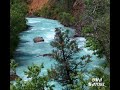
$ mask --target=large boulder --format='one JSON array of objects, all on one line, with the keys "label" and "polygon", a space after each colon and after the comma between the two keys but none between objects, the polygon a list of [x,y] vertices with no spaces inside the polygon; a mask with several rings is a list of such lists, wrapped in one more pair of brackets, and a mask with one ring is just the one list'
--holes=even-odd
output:
[{"label": "large boulder", "polygon": [[44,41],[43,37],[36,37],[33,39],[34,43],[40,42],[44,42]]}]

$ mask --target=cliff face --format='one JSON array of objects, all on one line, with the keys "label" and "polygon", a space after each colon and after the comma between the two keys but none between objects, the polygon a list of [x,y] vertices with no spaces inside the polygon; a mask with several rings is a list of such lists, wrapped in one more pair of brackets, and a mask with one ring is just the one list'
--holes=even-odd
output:
[{"label": "cliff face", "polygon": [[31,14],[36,11],[43,7],[48,1],[49,0],[31,0],[31,2],[29,4],[29,14]]}]

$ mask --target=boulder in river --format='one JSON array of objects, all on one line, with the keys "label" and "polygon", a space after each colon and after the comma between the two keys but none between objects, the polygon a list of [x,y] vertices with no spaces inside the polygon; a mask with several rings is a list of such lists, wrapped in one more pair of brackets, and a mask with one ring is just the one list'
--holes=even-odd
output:
[{"label": "boulder in river", "polygon": [[40,42],[44,42],[44,41],[43,37],[36,37],[33,39],[34,43]]}]

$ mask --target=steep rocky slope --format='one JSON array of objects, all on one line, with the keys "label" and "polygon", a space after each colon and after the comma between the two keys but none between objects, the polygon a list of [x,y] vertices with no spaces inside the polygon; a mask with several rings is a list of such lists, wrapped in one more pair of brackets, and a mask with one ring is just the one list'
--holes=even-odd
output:
[{"label": "steep rocky slope", "polygon": [[44,6],[48,1],[49,0],[31,0],[31,2],[29,4],[29,14],[31,14]]},{"label": "steep rocky slope", "polygon": [[85,9],[85,5],[83,1],[84,0],[76,0],[73,5],[72,14],[77,18],[83,13]]}]

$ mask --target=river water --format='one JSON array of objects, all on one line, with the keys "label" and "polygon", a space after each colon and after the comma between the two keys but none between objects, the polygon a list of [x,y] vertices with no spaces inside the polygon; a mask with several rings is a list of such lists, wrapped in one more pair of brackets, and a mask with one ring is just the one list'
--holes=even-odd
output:
[{"label": "river water", "polygon": [[[16,71],[17,75],[24,79],[24,80],[28,80],[24,74],[23,70],[24,71],[27,70],[27,67],[33,64],[41,65],[39,64],[43,63],[44,64],[44,68],[42,70],[41,75],[46,74],[47,74],[47,69],[50,69],[52,65],[53,67],[55,63],[57,63],[56,61],[48,57],[38,56],[44,54],[49,53],[51,52],[53,48],[50,46],[50,42],[54,39],[55,32],[55,28],[59,27],[66,28],[56,20],[41,18],[26,18],[27,20],[27,24],[31,26],[28,30],[22,32],[19,36],[20,38],[20,42],[17,49],[16,48],[15,57],[16,62],[20,65],[16,68]],[[77,41],[80,48],[81,46],[83,50],[77,55],[80,56],[88,54],[92,56],[92,62],[87,65],[86,68],[88,70],[90,70],[94,68],[99,66],[99,64],[104,62],[104,58],[100,59],[95,56],[97,55],[93,55],[93,51],[89,50],[88,49],[84,47],[86,41],[84,37],[79,37],[81,38],[77,38]],[[39,36],[44,38],[44,42],[35,43],[33,42],[33,38],[37,37]],[[60,85],[56,82],[50,82],[56,85],[57,86],[53,89],[56,90],[62,90],[62,86]],[[72,29],[71,30],[72,32]]]}]

